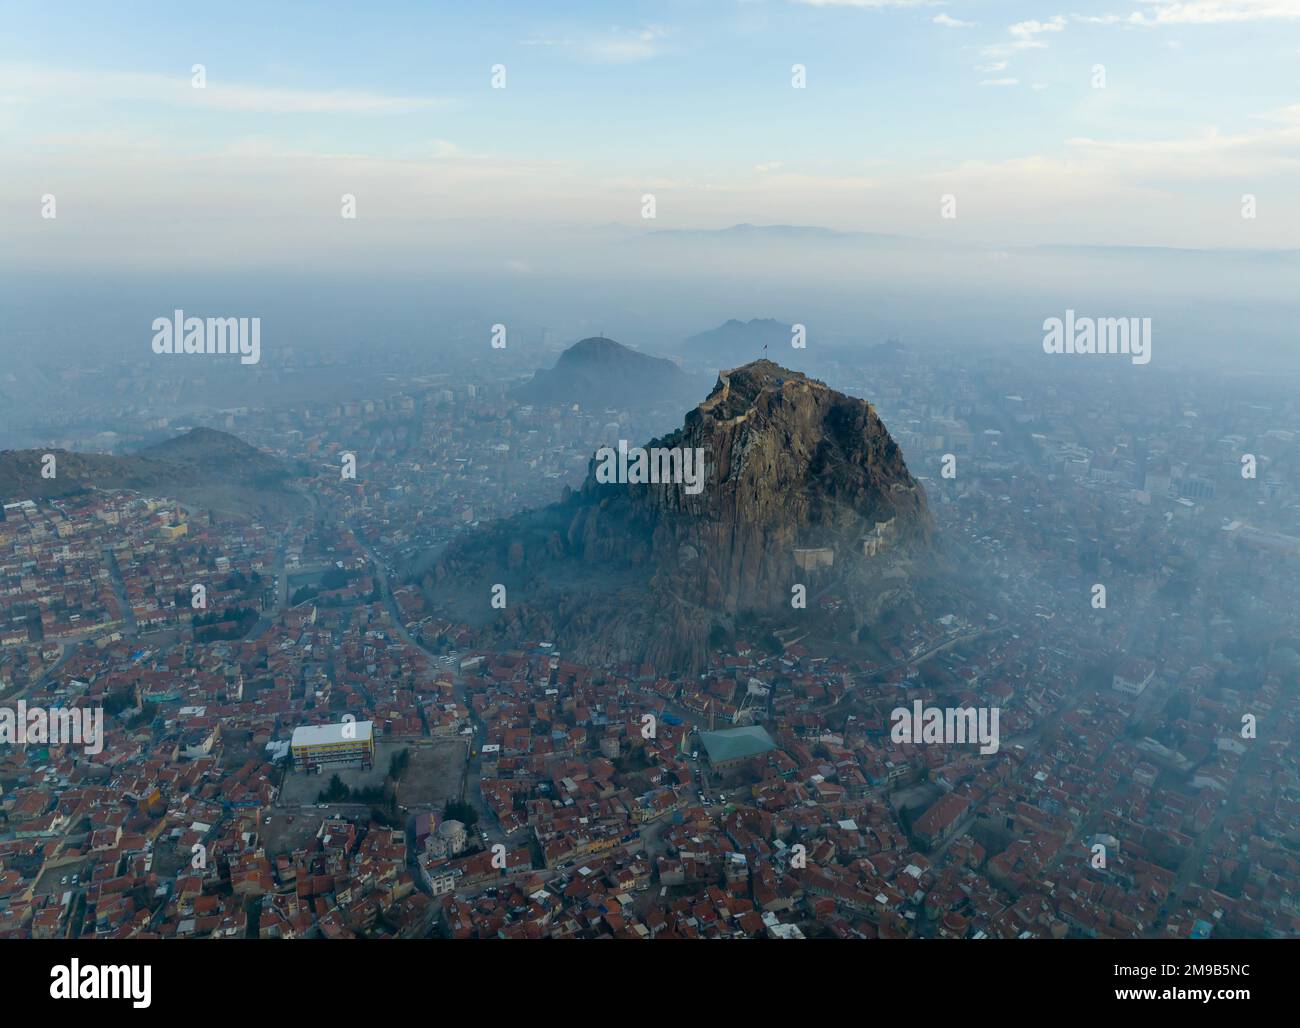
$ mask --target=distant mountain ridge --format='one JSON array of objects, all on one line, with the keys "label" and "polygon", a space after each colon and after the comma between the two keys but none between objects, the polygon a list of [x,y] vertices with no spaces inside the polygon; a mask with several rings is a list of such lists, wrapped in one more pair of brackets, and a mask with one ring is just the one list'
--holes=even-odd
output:
[{"label": "distant mountain ridge", "polygon": [[651,230],[642,234],[644,239],[670,241],[674,239],[744,244],[765,240],[775,243],[831,243],[870,249],[931,250],[952,249],[1069,257],[1118,257],[1122,256],[1197,259],[1257,260],[1291,262],[1300,261],[1300,249],[1293,247],[1229,247],[1207,248],[1121,244],[1071,244],[1059,243],[1010,245],[993,240],[950,243],[937,239],[899,234],[837,229],[812,225],[758,225],[743,223],[717,228]]},{"label": "distant mountain ridge", "polygon": [[791,350],[792,326],[770,318],[745,321],[730,319],[716,328],[695,334],[685,339],[685,349],[693,358],[713,360],[723,367],[733,367],[762,357],[765,346],[779,356]]}]

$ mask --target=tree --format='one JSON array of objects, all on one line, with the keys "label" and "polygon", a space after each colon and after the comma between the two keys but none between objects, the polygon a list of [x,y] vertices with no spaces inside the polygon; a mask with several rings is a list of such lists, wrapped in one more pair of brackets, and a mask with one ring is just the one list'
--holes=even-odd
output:
[{"label": "tree", "polygon": [[330,567],[322,576],[321,583],[321,587],[326,590],[333,590],[342,588],[347,585],[349,577],[347,573],[341,569],[336,567]]},{"label": "tree", "polygon": [[457,820],[469,827],[477,823],[478,819],[478,813],[470,804],[460,801],[449,799],[445,805],[443,814],[444,820]]},{"label": "tree", "polygon": [[318,794],[318,802],[335,803],[346,802],[352,793],[336,772],[331,778],[327,788]]},{"label": "tree", "polygon": [[290,606],[296,606],[308,599],[314,598],[318,594],[319,590],[311,585],[304,585],[295,591],[292,596],[290,602]]}]

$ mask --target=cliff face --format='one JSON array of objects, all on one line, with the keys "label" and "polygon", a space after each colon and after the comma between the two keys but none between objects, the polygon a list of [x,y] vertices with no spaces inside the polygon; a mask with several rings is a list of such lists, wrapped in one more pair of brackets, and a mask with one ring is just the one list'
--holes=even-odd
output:
[{"label": "cliff face", "polygon": [[[897,591],[911,559],[929,546],[931,525],[923,491],[909,473],[895,444],[869,404],[768,361],[758,361],[722,374],[708,398],[688,414],[681,428],[645,449],[702,451],[704,464],[702,489],[683,481],[644,483],[603,481],[595,458],[582,488],[551,508],[526,513],[458,541],[442,557],[428,578],[435,603],[451,598],[461,582],[487,607],[487,579],[507,585],[509,603],[484,623],[500,642],[548,639],[583,660],[649,661],[662,671],[702,667],[711,630],[741,614],[789,611],[792,584],[831,588],[868,614],[881,599]],[[471,610],[452,602],[472,622]]]},{"label": "cliff face", "polygon": [[900,452],[870,405],[765,360],[722,374],[710,397],[687,415],[683,429],[648,446],[699,448],[704,454],[707,484],[694,496],[682,485],[597,485],[593,468],[581,492],[569,542],[584,560],[627,559],[646,547],[655,571],[654,581],[689,602],[730,613],[787,604],[796,549],[834,548],[839,559],[848,560],[880,524],[896,519],[899,543],[927,542],[930,529],[924,494],[906,468]]}]

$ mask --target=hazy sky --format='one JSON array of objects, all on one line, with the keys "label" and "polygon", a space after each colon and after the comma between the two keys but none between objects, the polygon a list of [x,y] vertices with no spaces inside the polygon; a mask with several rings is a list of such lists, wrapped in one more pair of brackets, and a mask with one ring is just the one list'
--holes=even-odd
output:
[{"label": "hazy sky", "polygon": [[[177,265],[308,266],[337,262],[336,245],[373,257],[465,248],[507,259],[514,239],[532,262],[553,227],[717,228],[739,222],[809,224],[965,241],[1236,247],[1300,246],[1300,0],[1087,0],[1074,6],[1023,0],[589,3],[238,3],[54,3],[0,2],[0,233],[10,241],[0,260],[38,267]],[[357,220],[340,218],[342,194],[356,195]],[[941,195],[955,195],[957,219],[940,219]],[[656,220],[641,218],[642,194],[656,195]],[[1256,196],[1257,218],[1241,217],[1243,193]],[[57,219],[41,219],[43,195],[56,197]],[[505,65],[505,89],[492,89],[493,65]],[[791,87],[795,63],[806,68],[806,89]],[[206,89],[191,86],[194,64],[205,66]]]}]

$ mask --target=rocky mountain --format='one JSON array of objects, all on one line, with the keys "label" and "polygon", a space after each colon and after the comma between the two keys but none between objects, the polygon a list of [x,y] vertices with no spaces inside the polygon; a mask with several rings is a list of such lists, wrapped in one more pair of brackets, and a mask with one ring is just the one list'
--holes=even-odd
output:
[{"label": "rocky mountain", "polygon": [[[92,489],[124,489],[174,498],[185,503],[235,515],[291,509],[303,504],[303,497],[289,486],[291,471],[284,463],[230,434],[206,428],[197,428],[129,455],[85,454],[60,449],[0,451],[0,495],[5,501],[51,499]],[[54,478],[42,477],[45,454],[54,455]]]},{"label": "rocky mountain", "polygon": [[624,407],[643,407],[666,401],[684,402],[691,388],[691,380],[672,361],[645,355],[608,338],[592,337],[579,341],[562,353],[554,368],[538,370],[530,381],[516,388],[512,395],[521,402],[543,404],[554,403]]},{"label": "rocky mountain", "polygon": [[[738,620],[791,612],[792,586],[805,584],[810,607],[818,594],[832,588],[866,621],[908,593],[910,566],[929,550],[932,528],[924,491],[907,470],[900,452],[870,404],[762,359],[721,374],[708,398],[687,414],[680,429],[645,446],[652,457],[689,451],[703,456],[703,479],[638,483],[635,471],[610,482],[611,456],[597,452],[583,486],[549,507],[524,513],[470,533],[445,550],[422,578],[432,602],[453,618],[479,628],[488,642],[508,645],[543,639],[586,661],[650,662],[661,672],[702,667],[712,634],[732,632]],[[488,601],[495,584],[506,588],[506,607],[494,610]]]}]

